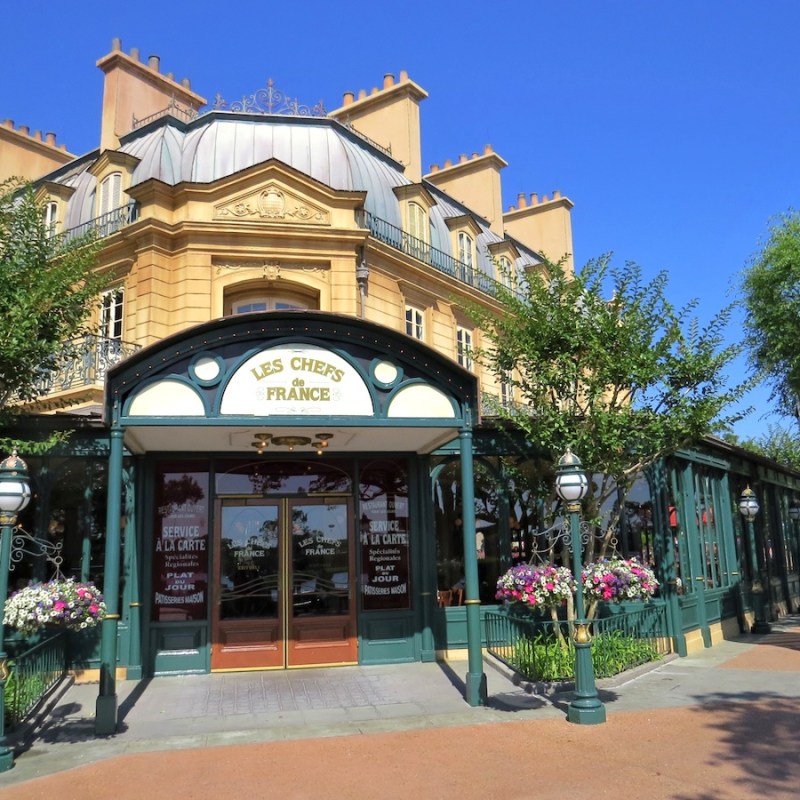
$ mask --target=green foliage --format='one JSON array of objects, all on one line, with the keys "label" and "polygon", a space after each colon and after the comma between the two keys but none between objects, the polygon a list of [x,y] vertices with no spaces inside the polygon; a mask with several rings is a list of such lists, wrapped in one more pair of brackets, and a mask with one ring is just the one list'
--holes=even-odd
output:
[{"label": "green foliage", "polygon": [[755,439],[749,439],[737,443],[742,447],[772,460],[782,465],[800,471],[800,439],[796,431],[790,431],[778,425],[769,425],[766,433]]},{"label": "green foliage", "polygon": [[76,354],[72,341],[89,331],[87,323],[92,306],[105,282],[104,278],[94,272],[97,246],[90,236],[70,239],[52,235],[45,223],[43,206],[36,201],[32,187],[13,179],[0,183],[0,318],[4,321],[0,333],[0,415],[4,414],[15,399],[30,401],[42,394],[39,385],[42,374],[57,369]]},{"label": "green foliage", "polygon": [[742,291],[747,314],[745,318],[746,341],[752,364],[771,382],[774,391],[773,398],[778,401],[781,411],[800,420],[800,350],[797,345],[800,340],[800,212],[790,210],[782,215],[770,226],[768,238],[751,258],[743,276]]},{"label": "green foliage", "polygon": [[[571,640],[559,640],[551,634],[540,633],[533,638],[521,638],[517,643],[509,660],[514,669],[527,679],[546,681],[574,679],[575,649]],[[594,672],[597,678],[610,677],[633,667],[660,659],[659,651],[650,641],[626,636],[620,631],[612,631],[592,638],[591,649]]]},{"label": "green foliage", "polygon": [[595,514],[621,489],[629,487],[640,471],[664,455],[739,418],[724,415],[727,408],[744,394],[745,386],[728,388],[724,371],[741,350],[737,345],[725,345],[724,334],[732,309],[724,309],[704,328],[692,317],[696,302],[677,310],[666,297],[666,273],[645,280],[639,267],[630,263],[614,269],[608,256],[589,262],[578,275],[568,274],[560,264],[547,264],[548,274],[533,274],[517,283],[515,291],[498,285],[499,310],[472,304],[465,310],[484,334],[484,347],[474,355],[498,379],[514,386],[518,405],[512,409],[497,404],[495,412],[518,426],[554,463],[570,446],[590,473],[605,475],[602,485],[593,487],[592,510]]}]

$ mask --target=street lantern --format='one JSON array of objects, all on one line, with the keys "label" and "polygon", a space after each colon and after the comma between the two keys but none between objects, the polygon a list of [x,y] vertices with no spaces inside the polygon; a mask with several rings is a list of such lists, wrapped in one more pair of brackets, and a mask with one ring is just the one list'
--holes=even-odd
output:
[{"label": "street lantern", "polygon": [[758,514],[760,507],[758,503],[754,492],[748,485],[743,491],[739,500],[739,510],[747,522],[753,522]]},{"label": "street lantern", "polygon": [[579,724],[598,724],[606,722],[606,710],[597,695],[591,651],[591,636],[589,623],[586,618],[582,574],[582,547],[579,516],[581,502],[588,492],[588,478],[578,457],[569,450],[559,459],[555,482],[556,492],[563,501],[570,520],[570,537],[573,561],[573,571],[576,582],[575,611],[576,617],[573,629],[573,642],[575,649],[575,688],[574,697],[567,710],[567,720]]},{"label": "street lantern", "polygon": [[26,463],[18,456],[16,450],[0,463],[0,772],[6,771],[12,768],[14,761],[14,752],[7,744],[5,734],[5,709],[3,701],[6,681],[8,677],[7,656],[5,650],[3,621],[7,596],[11,554],[11,543],[18,514],[29,504],[31,493]]},{"label": "street lantern", "polygon": [[756,496],[752,489],[748,485],[741,493],[738,504],[740,512],[746,522],[751,559],[751,589],[753,604],[754,621],[751,627],[751,633],[760,634],[770,633],[771,629],[765,615],[764,591],[755,538],[754,521],[760,509]]},{"label": "street lantern", "polygon": [[796,499],[792,499],[789,505],[788,512],[789,516],[793,523],[797,523],[800,519],[800,504]]}]

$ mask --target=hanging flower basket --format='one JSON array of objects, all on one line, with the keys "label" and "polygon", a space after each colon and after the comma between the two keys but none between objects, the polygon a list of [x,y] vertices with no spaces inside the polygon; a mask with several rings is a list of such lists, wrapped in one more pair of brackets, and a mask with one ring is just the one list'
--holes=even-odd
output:
[{"label": "hanging flower basket", "polygon": [[5,606],[4,623],[24,634],[32,634],[50,627],[72,631],[79,631],[96,626],[106,616],[106,608],[103,597],[94,584],[77,582],[72,579],[61,578],[42,583],[32,583],[11,595]]},{"label": "hanging flower basket", "polygon": [[520,564],[510,569],[499,578],[495,597],[510,605],[519,604],[533,610],[556,608],[565,603],[575,590],[575,583],[571,571],[565,567],[551,564],[536,565]]},{"label": "hanging flower basket", "polygon": [[588,565],[581,571],[584,588],[584,597],[589,601],[621,602],[638,600],[645,601],[652,597],[659,585],[652,570],[634,558],[626,559],[617,557],[609,559],[603,559]]}]

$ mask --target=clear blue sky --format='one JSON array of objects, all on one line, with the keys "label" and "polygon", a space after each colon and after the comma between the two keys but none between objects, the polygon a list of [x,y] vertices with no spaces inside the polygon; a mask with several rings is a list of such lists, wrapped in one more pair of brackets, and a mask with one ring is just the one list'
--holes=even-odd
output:
[{"label": "clear blue sky", "polygon": [[[795,0],[558,0],[493,3],[407,0],[402,3],[303,0],[296,3],[240,2],[108,2],[47,3],[32,1],[4,5],[2,17],[4,67],[0,74],[0,118],[54,133],[73,152],[82,153],[96,146],[103,76],[93,63],[110,50],[112,37],[120,37],[125,51],[137,46],[143,59],[159,54],[162,71],[191,79],[193,89],[212,101],[217,92],[230,101],[254,92],[272,76],[277,87],[304,102],[338,108],[344,91],[380,86],[384,73],[404,70],[431,95],[422,105],[423,167],[491,146],[510,163],[502,175],[506,209],[520,192],[546,194],[557,188],[574,201],[573,226],[576,264],[612,250],[617,260],[638,262],[647,274],[670,272],[669,295],[677,305],[698,297],[703,321],[731,300],[736,279],[775,214],[800,204],[800,63],[797,40],[800,29],[800,3]],[[755,436],[770,423],[768,392],[758,389],[748,401],[758,408],[735,432]],[[733,324],[730,337],[738,338],[741,324]]]}]

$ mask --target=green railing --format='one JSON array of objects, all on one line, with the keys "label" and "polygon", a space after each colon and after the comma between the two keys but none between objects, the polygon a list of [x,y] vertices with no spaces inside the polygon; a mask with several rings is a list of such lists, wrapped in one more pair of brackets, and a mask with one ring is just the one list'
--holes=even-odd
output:
[{"label": "green railing", "polygon": [[492,296],[497,294],[497,281],[481,271],[475,266],[471,266],[411,235],[394,225],[362,209],[357,216],[358,224],[369,229],[371,235],[376,239],[392,247],[425,263],[440,272]]},{"label": "green railing", "polygon": [[[487,611],[484,616],[487,648],[490,653],[527,679],[547,681],[573,679],[575,656],[572,641],[572,624],[564,619],[557,622],[533,616],[516,616],[512,613]],[[657,659],[670,652],[670,642],[667,630],[666,605],[654,601],[637,610],[603,616],[591,622],[593,664],[596,677],[609,677],[631,668]]]},{"label": "green railing", "polygon": [[9,659],[9,674],[5,688],[5,712],[6,726],[10,729],[25,719],[66,674],[66,649],[67,635],[63,632],[59,632]]}]

